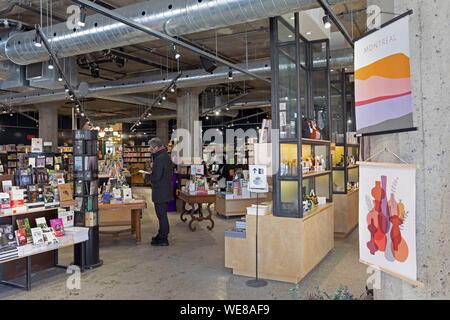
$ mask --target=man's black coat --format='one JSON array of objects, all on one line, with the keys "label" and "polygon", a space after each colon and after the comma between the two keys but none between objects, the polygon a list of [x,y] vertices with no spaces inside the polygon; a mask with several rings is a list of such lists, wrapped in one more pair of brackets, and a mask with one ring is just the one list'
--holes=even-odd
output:
[{"label": "man's black coat", "polygon": [[168,154],[166,149],[164,149],[154,154],[153,155],[153,166],[152,173],[150,176],[150,180],[152,187],[152,201],[155,203],[161,203],[168,202],[173,200],[172,180],[173,170],[173,165],[169,155]]}]

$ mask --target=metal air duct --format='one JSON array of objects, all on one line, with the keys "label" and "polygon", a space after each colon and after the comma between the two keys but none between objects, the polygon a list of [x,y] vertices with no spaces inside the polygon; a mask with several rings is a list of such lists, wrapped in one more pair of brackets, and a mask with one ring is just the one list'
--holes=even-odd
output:
[{"label": "metal air duct", "polygon": [[[104,99],[108,96],[120,95],[133,93],[158,91],[166,87],[178,73],[169,73],[166,79],[159,74],[144,75],[134,78],[93,84],[89,85],[85,83],[79,91],[80,96],[85,97],[97,97]],[[249,80],[249,76],[236,71],[233,74],[233,80],[227,80],[228,70],[227,66],[216,69],[213,74],[207,73],[202,69],[192,70],[183,72],[183,76],[177,81],[177,88],[205,87],[226,82],[227,81],[233,82]],[[36,90],[29,93],[12,94],[0,95],[0,102],[15,105],[25,105],[55,101],[62,101],[66,99],[66,93],[62,90]],[[350,49],[332,52],[333,57],[330,61],[331,68],[337,69],[345,66],[347,67],[353,65],[353,51]],[[249,63],[249,71],[257,74],[261,76],[270,76],[271,73],[270,60],[262,60],[260,61],[254,61]],[[316,61],[319,65],[323,61]]]},{"label": "metal air duct", "polygon": [[[262,0],[256,1],[250,0],[158,0],[133,4],[116,10],[120,14],[158,31],[162,31],[172,36],[181,35],[224,27],[258,20],[302,10],[318,7],[317,0]],[[60,58],[89,53],[102,50],[145,42],[153,39],[153,38],[135,29],[99,14],[86,17],[85,27],[72,26],[68,23],[61,23],[53,26],[51,35],[49,27],[42,29]],[[48,54],[43,47],[39,48],[33,45],[34,31],[12,35],[0,48],[0,60],[3,56],[1,52],[5,52],[7,58],[17,64],[24,65],[48,60]]]}]

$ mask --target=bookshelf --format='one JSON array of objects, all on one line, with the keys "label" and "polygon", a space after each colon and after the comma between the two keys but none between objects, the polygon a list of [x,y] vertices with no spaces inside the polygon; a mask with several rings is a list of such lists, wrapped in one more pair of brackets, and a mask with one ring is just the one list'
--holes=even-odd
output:
[{"label": "bookshelf", "polygon": [[130,171],[131,177],[131,185],[145,185],[145,180],[141,173],[138,172],[141,170],[148,171],[149,164],[152,158],[149,146],[141,145],[130,146],[125,144],[123,147],[123,162],[125,167]]}]

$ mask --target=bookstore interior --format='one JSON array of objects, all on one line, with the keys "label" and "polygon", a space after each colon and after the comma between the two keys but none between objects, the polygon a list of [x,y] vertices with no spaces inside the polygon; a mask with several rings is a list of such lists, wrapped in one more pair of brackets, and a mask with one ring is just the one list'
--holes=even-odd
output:
[{"label": "bookstore interior", "polygon": [[[345,271],[349,275],[330,283],[350,282],[351,290],[374,294],[366,286],[366,266],[375,266],[392,277],[420,287],[424,279],[417,277],[414,204],[415,182],[406,183],[413,158],[397,148],[399,143],[386,140],[384,149],[375,149],[377,134],[415,137],[412,113],[409,57],[397,52],[409,52],[409,44],[391,44],[403,37],[404,25],[418,17],[397,0],[385,1],[392,11],[407,12],[398,16],[384,15],[382,28],[365,31],[368,1],[261,1],[230,6],[226,0],[216,4],[216,10],[208,9],[208,1],[194,1],[190,13],[174,12],[181,0],[169,5],[166,1],[72,1],[58,1],[30,1],[30,6],[13,4],[0,12],[0,84],[0,298],[12,298],[19,292],[32,293],[60,280],[58,269],[76,265],[85,274],[100,277],[109,264],[148,255],[148,267],[167,253],[167,270],[181,271],[168,264],[177,255],[177,263],[218,270],[216,277],[242,277],[241,287],[265,287],[268,281],[298,286],[306,276],[326,278],[324,263],[338,264],[335,253],[351,250],[353,259]],[[163,230],[159,199],[165,203],[171,228],[166,251],[150,245],[152,235]],[[209,243],[211,252],[220,252],[219,260],[191,258],[186,253],[202,243]],[[161,174],[161,151],[168,154],[172,166]],[[151,271],[138,281],[154,284]],[[377,163],[372,158],[390,155],[389,160]],[[54,275],[39,278],[41,273],[54,269]],[[161,193],[171,195],[169,202],[158,198]],[[163,193],[159,183],[168,176]]]}]

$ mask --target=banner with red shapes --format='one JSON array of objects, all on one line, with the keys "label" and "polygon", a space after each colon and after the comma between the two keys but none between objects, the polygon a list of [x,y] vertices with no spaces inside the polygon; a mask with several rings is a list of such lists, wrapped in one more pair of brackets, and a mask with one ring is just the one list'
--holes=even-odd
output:
[{"label": "banner with red shapes", "polygon": [[382,270],[413,281],[417,281],[416,232],[415,205],[416,201],[416,165],[360,162],[359,197],[359,242],[360,260],[365,263],[376,266]]}]

